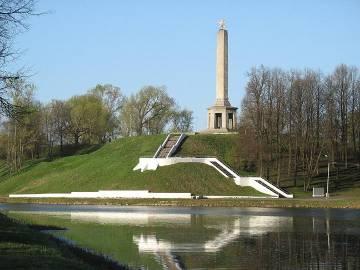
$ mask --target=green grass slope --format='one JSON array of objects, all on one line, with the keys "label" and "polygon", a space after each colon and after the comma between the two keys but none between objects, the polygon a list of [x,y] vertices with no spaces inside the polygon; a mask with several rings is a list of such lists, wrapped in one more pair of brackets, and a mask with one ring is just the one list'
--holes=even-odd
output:
[{"label": "green grass slope", "polygon": [[237,134],[226,134],[228,135],[220,134],[198,134],[196,135],[191,135],[186,137],[183,143],[180,148],[176,154],[178,156],[200,156],[198,157],[207,156],[214,156],[219,158],[229,163],[235,163],[235,159],[237,154],[236,149],[237,141],[239,137]]},{"label": "green grass slope", "polygon": [[[155,171],[142,172],[133,170],[140,156],[152,156],[165,137],[164,135],[146,136],[123,138],[105,145],[96,151],[86,154],[60,158],[50,162],[44,162],[35,163],[16,175],[9,177],[0,174],[0,194],[5,195],[16,193],[56,193],[76,191],[88,191],[124,189],[146,189],[156,192],[190,192],[196,194],[219,195],[261,195],[252,188],[245,188],[235,185],[232,180],[224,177],[211,167],[203,164],[178,164],[170,166],[162,167]],[[215,156],[218,152],[223,151],[222,155],[226,158],[226,150],[222,150],[222,146],[217,144],[223,141],[219,137],[209,148],[216,147],[216,151],[208,153]],[[203,136],[203,135],[190,136],[184,144],[180,152],[184,154],[187,148],[196,149],[192,146],[198,144],[192,141],[192,137]]]},{"label": "green grass slope", "polygon": [[211,156],[216,157],[222,161],[230,166],[231,168],[242,176],[253,176],[257,174],[255,172],[251,172],[243,171],[241,167],[241,160],[239,154],[239,142],[240,138],[238,134],[198,134],[196,135],[188,136],[175,155],[184,157],[189,156],[198,157]]}]

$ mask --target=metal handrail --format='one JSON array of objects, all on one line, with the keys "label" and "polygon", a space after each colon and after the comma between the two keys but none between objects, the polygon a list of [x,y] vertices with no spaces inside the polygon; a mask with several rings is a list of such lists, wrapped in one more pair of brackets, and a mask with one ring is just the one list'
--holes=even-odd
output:
[{"label": "metal handrail", "polygon": [[264,182],[262,183],[266,182],[266,185],[271,187],[272,188],[276,190],[280,190],[276,192],[281,193],[283,193],[287,195],[292,195],[286,191],[285,190],[281,188],[276,186],[269,181],[261,177],[257,177],[259,178],[263,181],[260,182]]},{"label": "metal handrail", "polygon": [[[267,184],[269,183],[268,182],[266,183],[262,181],[259,180],[259,179],[254,181],[258,182],[257,183],[261,185],[275,194],[279,194],[278,195],[281,193],[279,192],[271,186]],[[282,194],[281,194],[282,196],[284,195]]]},{"label": "metal handrail", "polygon": [[[168,158],[169,157],[173,154],[174,150],[175,148],[176,150],[182,140],[187,136],[183,133],[181,133],[175,144],[172,146],[166,157]],[[175,135],[177,135],[176,133]]]},{"label": "metal handrail", "polygon": [[226,170],[234,177],[240,177],[237,173],[232,170],[231,167],[224,163],[220,160],[217,157],[216,159],[218,164]]},{"label": "metal handrail", "polygon": [[153,157],[154,158],[156,158],[159,153],[164,146],[167,142],[171,134],[172,133],[169,133],[166,138],[163,142],[158,148]]}]

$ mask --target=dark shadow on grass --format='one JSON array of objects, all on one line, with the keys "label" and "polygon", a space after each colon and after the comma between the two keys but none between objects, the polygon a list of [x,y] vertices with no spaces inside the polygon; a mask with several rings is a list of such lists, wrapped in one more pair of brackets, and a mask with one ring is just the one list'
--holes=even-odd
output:
[{"label": "dark shadow on grass", "polygon": [[9,170],[7,166],[5,160],[3,163],[1,160],[0,165],[0,178],[5,176],[8,175],[9,175]]},{"label": "dark shadow on grass", "polygon": [[97,144],[93,145],[84,144],[80,145],[64,145],[63,153],[60,153],[60,149],[58,145],[51,156],[43,157],[36,159],[26,161],[23,166],[19,171],[15,173],[11,173],[7,166],[5,161],[0,164],[0,182],[6,180],[7,178],[15,176],[19,174],[24,173],[32,169],[42,162],[52,162],[63,157],[74,156],[90,154],[98,150],[104,146],[104,144]]},{"label": "dark shadow on grass", "polygon": [[63,149],[64,150],[60,151],[60,146],[58,146],[54,147],[53,152],[53,153],[46,159],[51,160],[61,157],[73,156],[89,154],[98,150],[103,146],[106,144],[79,144],[77,145],[73,144],[63,145]]},{"label": "dark shadow on grass", "polygon": [[57,226],[47,225],[42,225],[30,224],[27,226],[31,229],[33,229],[39,231],[58,230],[57,231],[67,230],[66,228]]},{"label": "dark shadow on grass", "polygon": [[174,153],[173,152],[173,156],[179,156],[177,155],[181,150],[182,146],[189,137],[190,136],[186,136],[181,142]]}]

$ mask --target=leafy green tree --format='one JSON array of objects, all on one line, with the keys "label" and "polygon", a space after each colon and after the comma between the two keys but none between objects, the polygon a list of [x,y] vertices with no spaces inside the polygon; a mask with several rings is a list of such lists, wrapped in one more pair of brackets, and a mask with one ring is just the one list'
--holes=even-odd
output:
[{"label": "leafy green tree", "polygon": [[190,110],[185,109],[181,110],[175,110],[172,114],[171,121],[172,119],[171,127],[171,131],[176,132],[189,132],[193,130],[193,112]]},{"label": "leafy green tree", "polygon": [[93,95],[86,94],[88,95],[76,96],[72,97],[68,102],[68,105],[70,109],[70,116],[69,133],[73,136],[73,140],[76,145],[80,143],[93,143],[95,142],[100,143],[104,142],[106,134],[106,129],[109,116],[109,112],[107,110],[104,106],[100,98]]},{"label": "leafy green tree", "polygon": [[175,106],[175,102],[173,98],[169,97],[166,91],[165,87],[146,86],[136,93],[127,98],[125,101],[121,111],[121,123],[123,135],[157,134],[162,133],[171,119],[171,115]]},{"label": "leafy green tree", "polygon": [[106,131],[106,140],[110,141],[111,140],[117,137],[120,131],[120,127],[119,118],[120,110],[123,105],[124,101],[124,96],[121,92],[120,88],[109,84],[102,85],[98,84],[95,88],[91,89],[88,93],[97,97],[100,98],[104,106],[108,112],[108,115]]}]

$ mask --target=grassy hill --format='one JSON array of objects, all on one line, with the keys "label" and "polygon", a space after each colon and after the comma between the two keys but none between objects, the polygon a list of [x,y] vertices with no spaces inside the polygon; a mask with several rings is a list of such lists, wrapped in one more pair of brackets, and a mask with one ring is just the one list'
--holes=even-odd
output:
[{"label": "grassy hill", "polygon": [[[219,195],[261,195],[252,188],[245,188],[235,185],[232,180],[224,177],[211,167],[204,164],[178,164],[171,166],[162,167],[155,171],[147,171],[143,173],[132,170],[138,162],[138,158],[142,156],[152,156],[165,137],[165,134],[156,136],[146,136],[123,138],[110,143],[91,153],[60,158],[52,161],[32,162],[18,174],[10,176],[0,172],[0,195],[7,195],[13,193],[38,193],[84,191],[96,191],[100,189],[146,189],[156,192],[191,192],[196,194]],[[235,135],[198,135],[187,138],[177,155],[185,156],[208,155],[218,156],[226,162],[231,164],[235,163],[232,152],[232,141],[237,139]]]},{"label": "grassy hill", "polygon": [[211,156],[219,158],[223,162],[229,165],[233,169],[243,176],[256,174],[257,173],[252,173],[241,170],[241,163],[238,150],[238,146],[239,136],[236,134],[228,134],[224,135],[216,134],[199,134],[187,137],[176,154],[176,156],[181,156],[185,157],[187,156],[198,157]]}]

